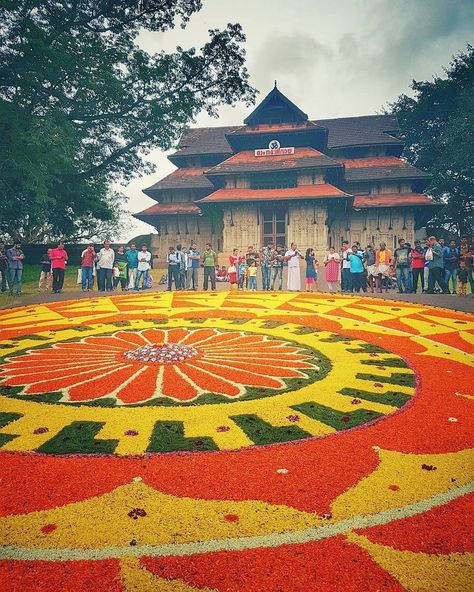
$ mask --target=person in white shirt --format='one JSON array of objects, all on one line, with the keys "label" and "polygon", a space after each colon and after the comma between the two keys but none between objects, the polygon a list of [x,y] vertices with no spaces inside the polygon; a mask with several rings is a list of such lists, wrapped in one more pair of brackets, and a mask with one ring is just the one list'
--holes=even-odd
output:
[{"label": "person in white shirt", "polygon": [[141,289],[146,289],[147,283],[148,273],[151,267],[150,263],[151,259],[151,253],[147,249],[147,245],[143,244],[140,251],[138,255],[138,260],[137,277],[135,285],[135,289],[138,290],[140,289],[140,279],[142,279],[142,284]]},{"label": "person in white shirt", "polygon": [[97,255],[97,265],[98,275],[97,280],[98,286],[98,290],[102,292],[105,291],[112,291],[113,267],[115,256],[114,250],[110,248],[110,241],[104,241],[104,245]]},{"label": "person in white shirt", "polygon": [[288,268],[287,289],[290,291],[301,291],[300,263],[300,259],[304,259],[304,256],[299,252],[295,243],[291,243],[290,249],[286,251],[285,255],[285,259],[288,263]]}]

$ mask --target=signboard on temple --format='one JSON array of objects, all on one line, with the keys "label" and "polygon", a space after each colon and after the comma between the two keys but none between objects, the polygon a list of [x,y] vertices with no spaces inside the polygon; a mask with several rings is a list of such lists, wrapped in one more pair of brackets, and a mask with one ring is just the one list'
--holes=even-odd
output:
[{"label": "signboard on temple", "polygon": [[281,148],[280,144],[278,140],[271,140],[268,146],[268,149],[259,149],[255,150],[254,155],[257,157],[273,156],[280,155],[287,155],[294,154],[294,147],[289,147]]}]

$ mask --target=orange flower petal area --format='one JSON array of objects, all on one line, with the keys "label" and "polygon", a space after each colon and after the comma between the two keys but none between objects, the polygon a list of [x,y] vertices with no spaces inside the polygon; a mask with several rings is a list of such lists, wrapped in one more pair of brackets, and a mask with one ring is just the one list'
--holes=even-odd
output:
[{"label": "orange flower petal area", "polygon": [[[148,329],[140,332],[117,331],[114,335],[101,337],[87,337],[76,343],[59,343],[50,348],[33,350],[29,354],[14,357],[0,368],[2,384],[11,387],[24,386],[24,393],[32,395],[60,390],[64,392],[64,401],[79,402],[114,396],[123,404],[139,403],[160,395],[183,401],[189,401],[208,391],[232,397],[245,393],[245,385],[278,390],[285,386],[283,378],[305,377],[301,370],[314,368],[313,364],[306,362],[308,356],[300,353],[300,348],[288,346],[285,342],[258,335],[244,335],[238,331],[222,333],[214,329],[174,329],[168,330]],[[171,344],[176,345],[176,359],[154,363],[140,349],[149,346],[163,348]],[[189,359],[182,358],[185,347],[192,353]],[[128,356],[138,352],[136,359]]]},{"label": "orange flower petal area", "polygon": [[[474,439],[472,424],[474,397],[474,316],[454,311],[366,297],[293,294],[193,294],[147,293],[35,306],[0,312],[0,517],[4,546],[0,548],[0,579],[2,592],[96,591],[119,592],[378,592],[466,592],[471,589],[474,560]],[[316,356],[330,360],[332,366],[323,380],[313,384]],[[257,423],[253,437],[269,434],[273,437],[256,446],[245,431],[242,416]],[[370,412],[385,416],[348,430],[345,420]],[[328,407],[325,411],[304,404],[311,395]],[[150,404],[158,393],[171,404],[157,407]],[[108,398],[120,405],[109,408],[91,405]],[[210,405],[199,398],[208,392],[217,397]],[[56,400],[41,399],[44,393],[57,395]],[[202,448],[211,439],[217,447]],[[245,396],[262,390],[262,397]],[[228,444],[234,437],[238,443],[233,449]],[[153,437],[156,448],[146,449]],[[157,423],[154,413],[165,414]]]}]

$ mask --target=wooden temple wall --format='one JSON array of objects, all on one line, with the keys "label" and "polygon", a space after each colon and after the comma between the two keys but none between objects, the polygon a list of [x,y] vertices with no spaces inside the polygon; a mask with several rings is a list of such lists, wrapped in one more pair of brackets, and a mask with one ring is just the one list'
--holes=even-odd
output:
[{"label": "wooden temple wall", "polygon": [[357,212],[349,212],[347,216],[341,215],[336,217],[330,229],[329,237],[332,245],[339,250],[342,240],[348,239],[351,243],[358,240],[364,248],[369,242],[373,242],[378,249],[379,242],[385,242],[390,249],[397,247],[399,238],[403,238],[412,245],[415,239],[414,220],[413,213],[407,208],[368,208]]}]

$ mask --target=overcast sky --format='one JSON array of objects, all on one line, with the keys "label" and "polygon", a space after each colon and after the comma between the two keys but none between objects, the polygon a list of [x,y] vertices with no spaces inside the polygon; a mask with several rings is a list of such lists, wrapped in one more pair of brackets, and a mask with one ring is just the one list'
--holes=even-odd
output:
[{"label": "overcast sky", "polygon": [[[227,22],[240,22],[246,34],[247,65],[251,78],[250,83],[260,91],[258,102],[268,93],[276,78],[280,90],[313,119],[361,115],[378,113],[387,103],[408,92],[410,81],[428,79],[437,74],[442,75],[452,56],[474,41],[474,2],[470,0],[203,0],[204,8],[192,18],[185,30],[177,29],[164,33],[144,33],[140,39],[141,46],[152,53],[161,50],[173,51],[177,45],[187,48],[192,46],[201,47],[208,39],[208,28],[225,28]],[[158,168],[154,174],[136,179],[120,190],[129,197],[128,209],[132,212],[140,211],[156,203],[141,192],[176,168],[166,158],[167,154],[157,150],[149,156]],[[197,119],[196,126],[240,125],[250,111],[241,105],[234,108],[221,108],[219,120],[203,114]],[[129,239],[141,233],[153,232],[153,227],[136,220],[122,239]]]}]

